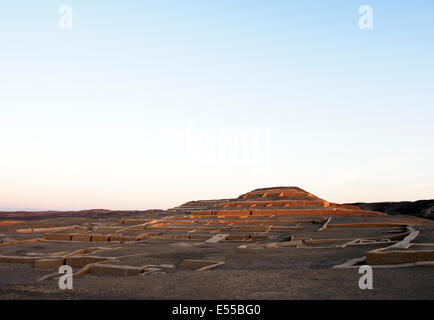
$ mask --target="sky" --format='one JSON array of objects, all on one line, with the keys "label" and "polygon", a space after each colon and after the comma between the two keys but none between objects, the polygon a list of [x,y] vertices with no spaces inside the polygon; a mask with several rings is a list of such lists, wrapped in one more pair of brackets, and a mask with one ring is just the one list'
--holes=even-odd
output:
[{"label": "sky", "polygon": [[[131,209],[169,208],[191,200],[236,197],[255,188],[277,186],[298,186],[326,200],[340,203],[434,199],[434,2],[416,0],[403,2],[367,0],[318,1],[260,0],[85,1],[79,0],[47,1],[0,1],[0,210],[88,209],[92,208]],[[372,7],[373,29],[361,29],[359,8],[362,4]],[[65,4],[73,10],[70,16],[58,11]]]}]

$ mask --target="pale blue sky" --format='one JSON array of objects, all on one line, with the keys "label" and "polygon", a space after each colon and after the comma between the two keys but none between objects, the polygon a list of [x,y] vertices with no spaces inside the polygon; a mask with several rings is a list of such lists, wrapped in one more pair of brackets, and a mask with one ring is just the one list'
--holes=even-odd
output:
[{"label": "pale blue sky", "polygon": [[[95,2],[75,0],[53,1],[23,1],[0,2],[0,209],[69,209],[102,208],[125,209],[168,208],[192,199],[232,197],[258,187],[296,185],[328,200],[338,202],[434,199],[434,3],[429,1],[289,1],[226,0],[116,1]],[[374,30],[360,30],[358,8],[366,4],[373,7]],[[73,8],[73,30],[60,30],[58,8],[66,4]]]}]

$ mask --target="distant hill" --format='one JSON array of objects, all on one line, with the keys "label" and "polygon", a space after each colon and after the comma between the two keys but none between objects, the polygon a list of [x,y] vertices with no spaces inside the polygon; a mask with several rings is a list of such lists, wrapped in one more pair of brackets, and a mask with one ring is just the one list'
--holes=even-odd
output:
[{"label": "distant hill", "polygon": [[138,210],[118,210],[96,209],[89,209],[91,210],[69,211],[4,211],[0,211],[0,220],[5,219],[9,220],[10,219],[36,220],[39,219],[56,217],[54,218],[69,217],[104,217],[117,216],[115,217],[124,216],[152,213],[163,213],[166,211],[157,209],[140,211]]},{"label": "distant hill", "polygon": [[425,218],[429,219],[434,220],[434,199],[430,200],[420,200],[412,202],[411,201],[393,202],[362,203],[353,203],[349,204],[359,206],[362,210],[369,210],[382,212],[391,215],[408,215]]}]

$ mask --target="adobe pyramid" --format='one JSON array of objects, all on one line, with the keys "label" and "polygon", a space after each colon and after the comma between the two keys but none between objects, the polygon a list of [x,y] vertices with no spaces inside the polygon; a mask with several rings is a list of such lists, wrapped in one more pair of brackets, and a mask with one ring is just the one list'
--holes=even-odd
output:
[{"label": "adobe pyramid", "polygon": [[381,213],[363,210],[356,206],[345,205],[328,202],[298,187],[274,187],[270,188],[260,188],[241,195],[235,199],[207,200],[192,201],[176,208],[185,211],[190,211],[197,215],[239,216],[244,216],[248,215],[253,216],[290,215],[296,216],[351,215],[382,215]]}]

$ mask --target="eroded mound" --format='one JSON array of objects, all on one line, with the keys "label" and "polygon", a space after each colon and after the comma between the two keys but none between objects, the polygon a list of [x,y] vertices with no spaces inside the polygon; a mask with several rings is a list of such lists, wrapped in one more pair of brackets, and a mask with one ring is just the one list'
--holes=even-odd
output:
[{"label": "eroded mound", "polygon": [[338,215],[384,215],[381,213],[373,211],[363,210],[356,206],[332,203],[318,197],[298,187],[275,187],[271,188],[260,188],[241,195],[237,199],[206,200],[192,201],[174,209],[176,211],[180,210],[193,212],[198,215],[244,216],[245,215],[255,216],[274,215],[287,215],[308,216],[329,215],[333,216]]}]

